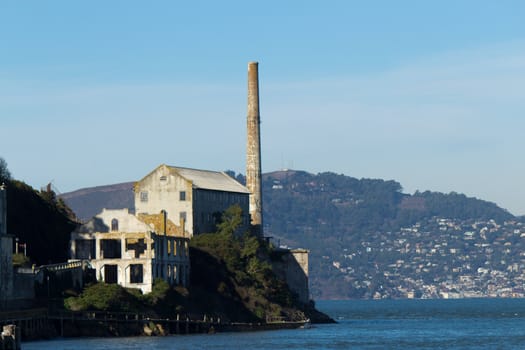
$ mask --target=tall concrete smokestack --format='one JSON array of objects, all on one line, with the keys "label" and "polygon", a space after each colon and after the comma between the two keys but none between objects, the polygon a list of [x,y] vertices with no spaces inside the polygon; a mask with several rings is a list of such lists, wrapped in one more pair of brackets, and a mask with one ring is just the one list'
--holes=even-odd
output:
[{"label": "tall concrete smokestack", "polygon": [[247,150],[246,179],[247,187],[250,192],[250,201],[249,203],[251,222],[258,234],[263,235],[262,222],[263,224],[262,215],[261,165],[260,130],[259,98],[258,75],[258,62],[248,62],[248,99],[247,122]]}]

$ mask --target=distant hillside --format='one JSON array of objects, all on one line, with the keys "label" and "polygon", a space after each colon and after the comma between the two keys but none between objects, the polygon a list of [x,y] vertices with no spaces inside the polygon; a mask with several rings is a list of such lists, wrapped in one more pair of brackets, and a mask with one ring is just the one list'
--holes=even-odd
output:
[{"label": "distant hillside", "polygon": [[86,220],[101,212],[103,208],[110,209],[117,209],[128,208],[134,210],[134,201],[133,186],[134,182],[126,182],[117,184],[80,189],[75,191],[63,194],[60,196],[75,213],[80,220]]},{"label": "distant hillside", "polygon": [[[288,170],[263,174],[264,234],[273,237],[275,244],[311,249],[310,268],[312,293],[317,298],[371,297],[375,292],[366,288],[380,288],[365,281],[366,276],[377,275],[381,269],[407,257],[397,254],[373,257],[377,261],[370,266],[353,266],[342,269],[339,262],[353,252],[360,252],[366,244],[381,244],[386,252],[390,252],[401,238],[412,245],[420,244],[417,237],[404,237],[407,227],[414,231],[423,230],[431,236],[439,236],[444,228],[433,224],[437,218],[446,218],[460,222],[487,222],[491,220],[498,223],[519,219],[495,204],[453,192],[448,194],[427,191],[410,194],[403,193],[401,185],[397,181],[376,179],[360,179],[328,172],[313,174],[302,171]],[[61,196],[80,218],[86,219],[98,213],[104,208],[133,208],[132,182],[114,185],[89,188],[65,194]],[[359,282],[345,271],[353,271],[355,275],[360,268]],[[244,176],[228,171],[230,175],[242,182]],[[370,240],[385,240],[384,242],[370,242]]]},{"label": "distant hillside", "polygon": [[[432,245],[432,237],[442,237],[442,227],[431,224],[438,218],[448,218],[459,222],[468,221],[472,223],[493,220],[500,223],[515,219],[510,213],[492,203],[456,193],[418,192],[412,195],[402,193],[402,187],[398,182],[375,179],[359,179],[327,172],[316,175],[300,171],[279,171],[263,175],[263,197],[265,234],[271,236],[281,244],[310,249],[310,280],[311,290],[316,298],[370,298],[377,293],[393,297],[404,297],[397,291],[383,291],[387,286],[404,285],[404,279],[418,280],[418,269],[408,270],[403,274],[388,269],[400,261],[413,258],[433,264],[441,264],[439,260],[430,262],[425,256],[407,255],[417,245],[432,246],[429,250],[435,249]],[[392,281],[383,285],[371,282],[384,280],[384,272],[394,277]],[[404,250],[398,246],[398,242],[405,242],[409,248]],[[480,260],[480,252],[469,256]],[[467,243],[461,251],[471,252]],[[406,235],[408,228],[413,234]],[[423,231],[425,242],[421,242]],[[379,247],[371,251],[371,246]],[[480,245],[485,242],[473,242]],[[493,260],[498,255],[492,254]]]},{"label": "distant hillside", "polygon": [[456,193],[445,194],[436,192],[417,192],[412,195],[402,193],[402,187],[398,182],[375,179],[359,179],[327,172],[316,175],[299,171],[280,171],[263,175],[263,194],[265,231],[314,246],[316,242],[308,242],[309,239],[339,239],[350,234],[369,231],[388,231],[412,224],[417,221],[436,216],[461,219],[476,219],[504,221],[514,218],[512,214],[492,203]]}]

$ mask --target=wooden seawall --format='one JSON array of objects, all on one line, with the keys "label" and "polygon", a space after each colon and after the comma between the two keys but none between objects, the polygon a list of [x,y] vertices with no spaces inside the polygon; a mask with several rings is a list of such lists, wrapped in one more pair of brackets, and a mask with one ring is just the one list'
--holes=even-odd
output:
[{"label": "wooden seawall", "polygon": [[11,323],[10,325],[6,325],[2,326],[2,331],[0,335],[0,350],[21,350],[21,342],[20,329]]},{"label": "wooden seawall", "polygon": [[[0,325],[13,324],[18,332],[16,338],[18,342],[36,339],[47,339],[57,337],[87,337],[94,336],[98,337],[117,336],[158,336],[182,334],[251,331],[299,328],[305,326],[308,321],[292,322],[279,321],[275,322],[249,323],[224,322],[219,318],[206,315],[177,315],[172,319],[152,318],[143,314],[133,313],[93,311],[89,312],[63,312],[48,313],[47,309],[36,309],[24,311],[0,313]],[[17,350],[20,348],[0,347],[0,350]]]},{"label": "wooden seawall", "polygon": [[149,335],[185,334],[214,332],[219,327],[221,323],[220,319],[207,317],[206,315],[198,319],[177,315],[175,319],[171,319],[153,318],[143,314],[133,313],[107,312],[94,311],[92,312],[63,312],[49,315],[48,318],[52,323],[60,336],[88,336],[92,335],[99,336]]},{"label": "wooden seawall", "polygon": [[[67,337],[80,335],[85,336],[93,335],[112,336],[135,335],[162,335],[185,334],[264,330],[287,329],[304,327],[309,321],[289,322],[250,323],[222,322],[220,318],[204,315],[198,316],[178,315],[174,318],[152,318],[142,314],[130,313],[98,312],[64,312],[57,314],[49,315],[49,320],[54,322],[59,335]],[[95,334],[87,334],[82,331],[86,330]]]},{"label": "wooden seawall", "polygon": [[39,309],[34,309],[19,311],[8,311],[0,312],[0,326],[11,325],[9,324],[15,325],[19,335],[18,338],[24,340],[28,340],[40,338],[52,337],[52,335],[49,323],[47,309],[45,308],[41,308]]}]

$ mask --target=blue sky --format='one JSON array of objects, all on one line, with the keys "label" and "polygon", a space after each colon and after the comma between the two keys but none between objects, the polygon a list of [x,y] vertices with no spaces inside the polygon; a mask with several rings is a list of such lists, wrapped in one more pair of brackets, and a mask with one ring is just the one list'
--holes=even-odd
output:
[{"label": "blue sky", "polygon": [[220,1],[4,1],[0,2],[0,156],[6,160],[13,176],[37,188],[51,181],[61,193],[91,186],[138,180],[160,163],[197,168],[245,172],[246,80],[248,61],[259,61],[263,172],[287,168],[318,172],[330,171],[356,177],[391,179],[399,181],[408,194],[416,190],[455,191],[494,202],[517,215],[525,214],[525,165],[520,154],[525,148],[525,23],[525,1],[268,1],[262,2]]}]

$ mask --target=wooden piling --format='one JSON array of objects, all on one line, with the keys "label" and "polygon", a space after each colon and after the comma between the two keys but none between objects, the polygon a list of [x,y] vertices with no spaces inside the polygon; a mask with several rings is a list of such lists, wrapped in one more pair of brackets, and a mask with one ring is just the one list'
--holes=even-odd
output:
[{"label": "wooden piling", "polygon": [[4,325],[2,331],[0,335],[0,349],[5,350],[21,350],[21,335],[20,328],[13,324],[8,325]]}]

